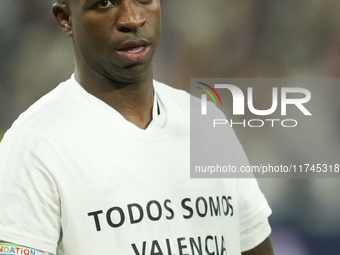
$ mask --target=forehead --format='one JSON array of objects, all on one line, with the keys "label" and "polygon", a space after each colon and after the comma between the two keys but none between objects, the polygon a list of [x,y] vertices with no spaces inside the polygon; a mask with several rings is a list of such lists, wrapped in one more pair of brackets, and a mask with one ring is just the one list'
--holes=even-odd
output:
[{"label": "forehead", "polygon": [[[58,0],[58,1],[66,3],[76,3],[80,4],[81,3],[85,3],[90,1],[92,0]],[[127,0],[117,0],[114,2],[118,2],[125,1]],[[154,1],[159,1],[160,3],[160,0],[156,0]],[[97,0],[99,1],[101,0]]]},{"label": "forehead", "polygon": [[[71,9],[86,8],[84,7],[89,6],[98,2],[102,0],[57,0],[60,2],[67,4],[70,8]],[[147,4],[147,6],[150,5],[155,7],[156,5],[159,9],[161,5],[161,0],[151,0],[149,4]],[[117,4],[118,4],[125,1],[134,1],[139,2],[143,5],[144,5],[143,2],[144,1],[146,0],[110,0],[108,1],[113,1]]]}]

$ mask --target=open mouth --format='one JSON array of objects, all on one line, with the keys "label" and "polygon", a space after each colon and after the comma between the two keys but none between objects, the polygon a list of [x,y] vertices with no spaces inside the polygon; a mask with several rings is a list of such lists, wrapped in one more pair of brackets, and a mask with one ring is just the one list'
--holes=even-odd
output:
[{"label": "open mouth", "polygon": [[147,43],[143,42],[129,42],[121,47],[121,48],[117,50],[117,53],[126,59],[132,62],[139,62],[143,61],[146,57],[150,47]]},{"label": "open mouth", "polygon": [[122,51],[130,53],[138,53],[143,51],[146,46],[141,46],[137,47],[133,47],[124,49]]}]

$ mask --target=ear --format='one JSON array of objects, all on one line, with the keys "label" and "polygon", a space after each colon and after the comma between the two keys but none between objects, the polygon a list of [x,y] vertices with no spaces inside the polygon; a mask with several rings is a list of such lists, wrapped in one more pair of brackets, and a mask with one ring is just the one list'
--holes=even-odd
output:
[{"label": "ear", "polygon": [[52,8],[53,14],[56,20],[59,25],[63,30],[66,34],[70,36],[72,33],[72,21],[71,12],[67,4],[63,3],[55,3]]}]

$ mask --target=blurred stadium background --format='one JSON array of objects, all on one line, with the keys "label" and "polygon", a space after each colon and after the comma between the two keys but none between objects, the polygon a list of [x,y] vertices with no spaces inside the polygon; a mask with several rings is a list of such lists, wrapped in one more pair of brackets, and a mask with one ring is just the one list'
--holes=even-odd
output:
[{"label": "blurred stadium background", "polygon": [[[161,43],[155,59],[155,77],[159,80],[175,87],[189,90],[189,77],[340,77],[340,0],[249,0],[245,1],[227,0],[161,0],[163,16],[163,33]],[[70,40],[62,33],[52,17],[51,8],[54,0],[36,0],[24,1],[0,0],[0,7],[0,138],[22,111],[51,89],[71,75],[73,68],[73,61]],[[273,227],[273,239],[277,255],[340,255],[340,181],[336,179],[260,179],[259,183],[274,211],[270,219]],[[266,137],[253,137],[251,132],[243,132],[238,135],[247,152],[256,146],[257,150],[272,150],[280,151],[280,148],[268,148],[268,144],[260,141]],[[339,131],[340,125],[340,116],[337,110],[332,116],[324,115],[330,125]],[[338,101],[324,97],[325,105],[332,104],[332,109],[338,109]],[[328,138],[332,146],[339,152],[339,137]],[[291,155],[293,161],[300,156],[296,150],[294,155],[281,151],[284,156]],[[278,146],[286,141],[276,140],[271,146]],[[340,91],[329,91],[330,96]]]}]

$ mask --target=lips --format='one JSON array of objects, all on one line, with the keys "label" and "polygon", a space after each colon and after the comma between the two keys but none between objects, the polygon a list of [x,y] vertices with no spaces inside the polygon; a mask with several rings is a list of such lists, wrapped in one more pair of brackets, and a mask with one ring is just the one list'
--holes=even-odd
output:
[{"label": "lips", "polygon": [[150,43],[144,40],[139,40],[137,41],[130,41],[126,43],[125,43],[117,49],[117,53],[121,56],[128,60],[132,62],[139,62],[143,61],[146,57],[150,47]]}]

